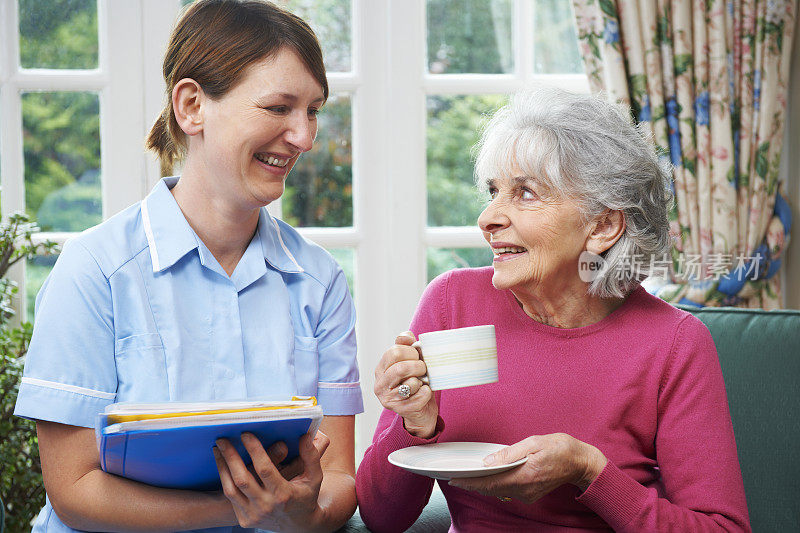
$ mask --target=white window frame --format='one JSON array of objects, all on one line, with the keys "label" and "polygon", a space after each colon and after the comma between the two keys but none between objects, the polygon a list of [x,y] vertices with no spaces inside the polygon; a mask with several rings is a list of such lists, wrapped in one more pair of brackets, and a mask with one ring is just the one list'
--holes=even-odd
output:
[{"label": "white window frame", "polygon": [[487,245],[476,225],[464,227],[427,227],[426,97],[433,94],[485,94],[512,93],[532,84],[554,85],[577,92],[589,92],[588,80],[584,74],[543,75],[533,72],[534,0],[514,0],[513,27],[514,73],[498,75],[458,74],[431,74],[427,72],[426,0],[356,0],[355,5],[361,17],[354,39],[361,56],[356,63],[363,67],[360,99],[354,110],[354,178],[356,225],[364,238],[359,249],[356,284],[359,315],[359,351],[365,407],[357,440],[359,453],[368,446],[382,408],[371,393],[374,382],[373,370],[382,354],[398,333],[406,330],[427,281],[427,252],[429,247],[481,248]]},{"label": "white window frame", "polygon": [[[85,91],[97,93],[99,99],[102,218],[106,219],[143,198],[149,188],[158,178],[158,165],[155,158],[144,153],[144,136],[161,108],[163,82],[159,84],[162,43],[166,41],[178,6],[156,0],[134,0],[110,3],[105,0],[98,1],[98,68],[88,70],[24,69],[19,66],[19,17],[17,0],[0,0],[0,88],[0,146],[2,150],[0,173],[2,180],[2,213],[6,215],[25,210],[23,141],[22,132],[21,97],[23,93],[33,91]],[[25,280],[24,265],[20,264],[9,274],[19,285],[17,321],[26,315]],[[35,243],[47,239],[62,244],[73,234],[45,232],[35,235]]]},{"label": "white window frame", "polygon": [[[513,21],[514,73],[497,75],[452,74],[434,75],[427,73],[425,0],[352,0],[352,72],[328,74],[331,94],[349,93],[352,105],[353,189],[353,227],[340,228],[301,228],[300,233],[327,248],[352,248],[355,253],[355,294],[358,317],[359,360],[366,413],[358,417],[356,441],[358,459],[369,444],[382,407],[372,393],[374,366],[398,333],[406,329],[427,280],[427,247],[479,247],[486,246],[477,227],[427,227],[426,150],[426,96],[433,94],[508,94],[534,82],[588,92],[585,75],[544,75],[533,73],[533,0],[515,0]],[[99,92],[100,102],[103,219],[142,199],[160,177],[157,161],[143,150],[144,137],[163,106],[164,94],[161,63],[165,46],[179,8],[180,0],[98,0],[99,69],[87,71],[23,70],[18,67],[18,25],[17,0],[0,0],[0,83],[2,212],[6,214],[24,209],[24,170],[20,94],[32,90],[82,90]],[[72,234],[52,233],[38,236],[62,243]],[[18,269],[13,274],[24,296],[24,269]],[[268,207],[278,217],[281,213],[280,201]],[[25,297],[19,297],[20,314],[24,316]]]}]

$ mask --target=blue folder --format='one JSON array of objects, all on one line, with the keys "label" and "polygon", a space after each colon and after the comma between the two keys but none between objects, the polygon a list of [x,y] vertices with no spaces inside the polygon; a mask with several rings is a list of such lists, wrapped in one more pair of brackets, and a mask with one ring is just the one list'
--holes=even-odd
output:
[{"label": "blue folder", "polygon": [[219,476],[212,450],[216,439],[223,437],[231,441],[247,465],[252,462],[240,439],[242,432],[250,432],[258,437],[265,449],[277,441],[284,441],[288,447],[286,463],[299,456],[299,439],[310,429],[312,417],[292,419],[247,421],[214,425],[186,426],[163,429],[134,430],[108,434],[101,432],[99,438],[101,466],[106,472],[159,487],[199,490],[217,490],[221,488]]}]

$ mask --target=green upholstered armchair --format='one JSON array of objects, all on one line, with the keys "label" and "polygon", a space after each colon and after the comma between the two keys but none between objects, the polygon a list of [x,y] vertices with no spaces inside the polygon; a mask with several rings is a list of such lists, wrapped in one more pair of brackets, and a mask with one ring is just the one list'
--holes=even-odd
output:
[{"label": "green upholstered armchair", "polygon": [[[682,307],[702,320],[710,330],[718,351],[724,376],[753,531],[757,533],[800,531],[800,311],[769,311],[726,308],[696,308]],[[446,532],[450,524],[446,503],[440,492],[435,492],[414,528],[408,531]],[[342,531],[349,533],[368,531],[357,514]]]},{"label": "green upholstered armchair", "polygon": [[688,309],[705,323],[714,338],[723,371],[753,532],[800,531],[800,362],[800,311],[770,311],[724,308]]}]

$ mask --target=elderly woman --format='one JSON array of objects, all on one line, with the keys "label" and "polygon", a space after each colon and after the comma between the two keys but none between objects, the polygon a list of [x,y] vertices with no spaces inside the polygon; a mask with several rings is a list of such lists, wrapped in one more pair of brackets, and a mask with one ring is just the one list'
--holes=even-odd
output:
[{"label": "elderly woman", "polygon": [[[485,477],[439,482],[452,516],[452,531],[738,531],[749,530],[746,502],[722,375],[712,338],[700,320],[648,294],[639,284],[645,273],[633,259],[660,257],[668,248],[669,171],[660,164],[653,149],[619,109],[599,98],[547,89],[519,95],[493,117],[481,140],[476,169],[478,180],[491,199],[477,221],[494,253],[493,267],[451,271],[435,279],[425,290],[409,329],[383,355],[375,372],[375,392],[385,409],[355,481],[362,518],[373,531],[402,531],[416,520],[432,492],[433,480],[388,464],[389,453],[408,446],[451,441],[493,442],[511,445],[484,460],[488,464],[503,464],[527,457],[527,462],[510,470]],[[418,379],[427,371],[412,343],[420,333],[492,323],[496,326],[500,381],[494,384],[435,392]],[[596,276],[580,265],[588,256],[604,266]]]}]

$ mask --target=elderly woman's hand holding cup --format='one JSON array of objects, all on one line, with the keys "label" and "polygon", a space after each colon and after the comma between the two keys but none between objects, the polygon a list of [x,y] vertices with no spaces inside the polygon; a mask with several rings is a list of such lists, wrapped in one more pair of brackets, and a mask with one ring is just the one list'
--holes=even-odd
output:
[{"label": "elderly woman's hand holding cup", "polygon": [[397,337],[394,345],[383,354],[375,373],[375,392],[384,407],[398,413],[404,420],[404,426],[411,435],[429,439],[434,434],[438,416],[438,408],[433,391],[493,383],[498,381],[498,368],[495,329],[494,325],[478,325],[452,329],[422,333],[415,343],[413,332],[406,332]]},{"label": "elderly woman's hand holding cup", "polygon": [[408,331],[396,337],[394,345],[385,351],[376,368],[374,392],[382,405],[403,417],[405,429],[412,435],[422,438],[429,438],[434,434],[438,416],[438,407],[432,389],[421,380],[427,374],[427,367],[421,358],[421,354],[413,345],[416,339],[412,332]]}]

